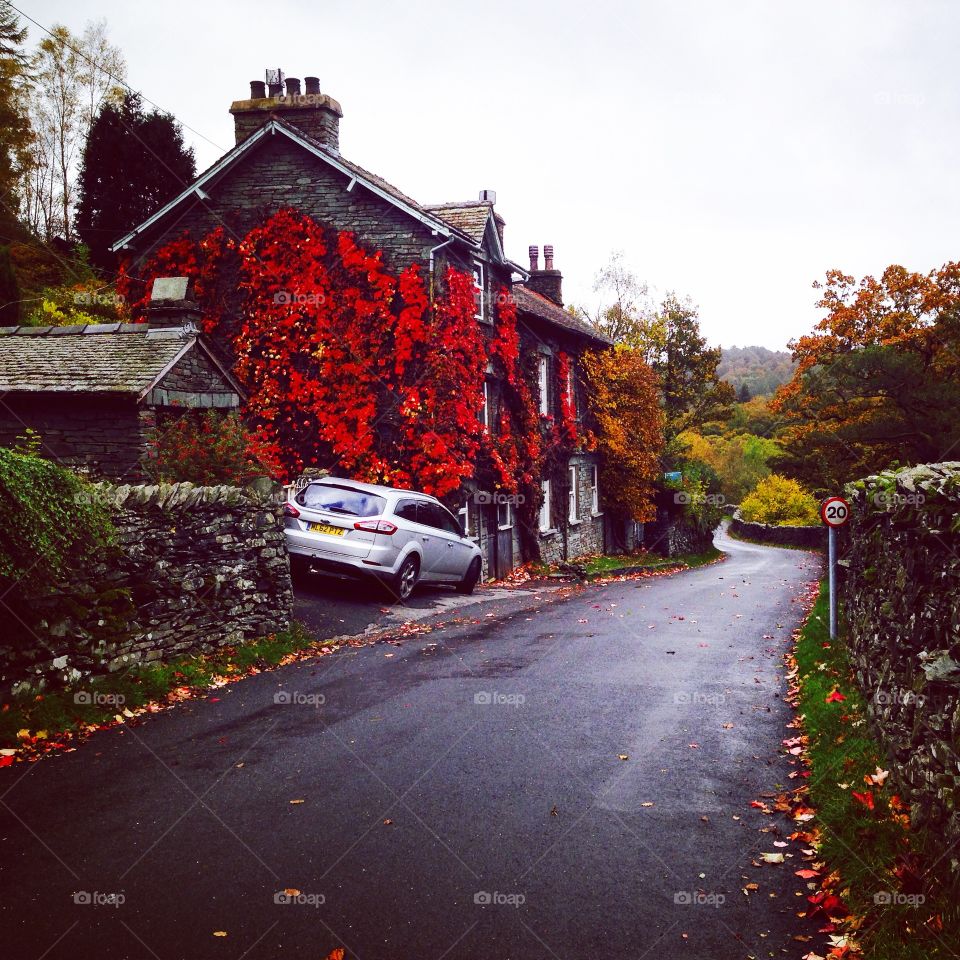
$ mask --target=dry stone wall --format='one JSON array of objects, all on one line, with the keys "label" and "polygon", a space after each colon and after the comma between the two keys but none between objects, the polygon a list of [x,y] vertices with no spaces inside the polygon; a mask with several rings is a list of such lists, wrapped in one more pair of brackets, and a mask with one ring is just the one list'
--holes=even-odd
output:
[{"label": "dry stone wall", "polygon": [[843,601],[855,674],[867,700],[871,720],[891,759],[898,787],[911,804],[914,821],[941,837],[954,850],[953,871],[960,869],[960,718],[960,462],[923,465],[885,473],[851,484],[847,490],[853,512],[845,532]]},{"label": "dry stone wall", "polygon": [[293,600],[289,565],[282,525],[282,499],[279,487],[264,479],[242,488],[224,486],[202,487],[187,483],[142,486],[97,484],[91,492],[108,506],[117,531],[117,547],[99,569],[84,569],[56,587],[56,595],[38,593],[36,603],[52,612],[34,635],[0,638],[0,690],[5,695],[14,690],[55,685],[141,663],[204,652],[226,645],[275,633],[289,627]]}]

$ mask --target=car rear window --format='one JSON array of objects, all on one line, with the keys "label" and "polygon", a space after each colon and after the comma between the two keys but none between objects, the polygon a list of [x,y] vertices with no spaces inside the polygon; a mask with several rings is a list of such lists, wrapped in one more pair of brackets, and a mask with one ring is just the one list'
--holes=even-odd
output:
[{"label": "car rear window", "polygon": [[385,498],[350,488],[324,484],[310,484],[297,497],[297,502],[306,507],[350,516],[369,517],[382,514],[386,504]]}]

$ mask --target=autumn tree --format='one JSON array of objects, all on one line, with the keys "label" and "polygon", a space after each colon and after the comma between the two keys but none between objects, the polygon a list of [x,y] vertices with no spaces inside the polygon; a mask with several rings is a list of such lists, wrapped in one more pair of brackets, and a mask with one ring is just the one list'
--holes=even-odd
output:
[{"label": "autumn tree", "polygon": [[76,199],[76,178],[82,149],[97,113],[106,101],[120,99],[127,65],[122,53],[107,38],[105,20],[87,23],[82,35],[76,37],[64,25],[55,25],[39,45],[34,75],[36,83],[31,101],[31,119],[34,133],[25,207],[26,216],[32,229],[47,240],[60,236],[69,242],[73,240],[73,216]]},{"label": "autumn tree", "polygon": [[571,306],[571,313],[590,323],[603,335],[615,343],[639,349],[649,363],[650,358],[648,352],[654,344],[662,343],[662,325],[649,294],[649,289],[624,262],[623,251],[615,251],[606,265],[597,273],[593,290],[601,296],[601,305],[592,311],[583,307]]},{"label": "autumn tree", "polygon": [[955,456],[960,448],[960,424],[955,413],[960,407],[960,263],[949,263],[926,274],[910,272],[898,265],[888,267],[879,279],[868,276],[859,281],[836,270],[828,272],[819,305],[827,313],[811,333],[790,344],[798,367],[792,380],[778,391],[773,407],[786,420],[785,455],[779,466],[820,492],[896,463],[932,462]]},{"label": "autumn tree", "polygon": [[655,518],[653,500],[663,439],[663,418],[658,395],[656,377],[639,350],[620,345],[611,350],[586,352],[583,360],[591,412],[597,427],[597,448],[602,457],[601,478],[606,505],[617,519],[645,522]]},{"label": "autumn tree", "polygon": [[156,110],[145,111],[139,94],[128,92],[118,104],[110,101],[104,104],[93,123],[84,148],[78,183],[79,200],[76,219],[76,231],[81,241],[89,247],[91,263],[102,270],[113,270],[117,260],[109,249],[110,244],[158,209],[195,178],[194,151],[184,145],[181,126],[171,117]]},{"label": "autumn tree", "polygon": [[29,59],[22,47],[27,33],[10,5],[0,5],[0,242],[8,242],[17,235],[16,220],[22,198],[23,181],[30,158],[31,129],[25,105],[25,94],[28,84]]},{"label": "autumn tree", "polygon": [[668,446],[683,431],[697,428],[710,421],[726,417],[735,398],[733,387],[718,378],[717,368],[721,358],[721,349],[708,347],[705,338],[701,335],[697,308],[689,301],[670,293],[663,302],[659,312],[663,333],[660,343],[651,343],[647,352],[654,373],[658,376],[665,417],[665,436]]}]

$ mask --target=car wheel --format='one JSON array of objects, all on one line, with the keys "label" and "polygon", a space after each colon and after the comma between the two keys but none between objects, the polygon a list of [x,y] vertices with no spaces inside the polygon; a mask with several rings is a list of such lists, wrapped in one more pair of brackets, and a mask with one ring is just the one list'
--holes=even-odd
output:
[{"label": "car wheel", "polygon": [[397,572],[388,583],[388,588],[391,594],[391,599],[402,602],[407,600],[412,593],[417,583],[419,575],[419,562],[416,556],[411,555],[406,558]]},{"label": "car wheel", "polygon": [[476,556],[471,563],[463,579],[457,584],[456,588],[458,592],[467,595],[472,594],[481,574],[481,559]]}]

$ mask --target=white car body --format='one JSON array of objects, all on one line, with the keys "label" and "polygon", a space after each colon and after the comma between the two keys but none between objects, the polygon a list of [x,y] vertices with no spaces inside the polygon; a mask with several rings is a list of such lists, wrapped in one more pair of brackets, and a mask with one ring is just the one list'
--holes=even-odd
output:
[{"label": "white car body", "polygon": [[[423,493],[326,476],[290,493],[285,508],[285,533],[292,564],[301,563],[321,572],[356,576],[373,575],[394,588],[399,599],[406,599],[417,582],[449,583],[469,593],[480,574],[481,552],[476,543],[464,534],[457,519],[435,498]],[[417,568],[411,583],[397,579],[405,575],[408,582],[413,567]]]}]

